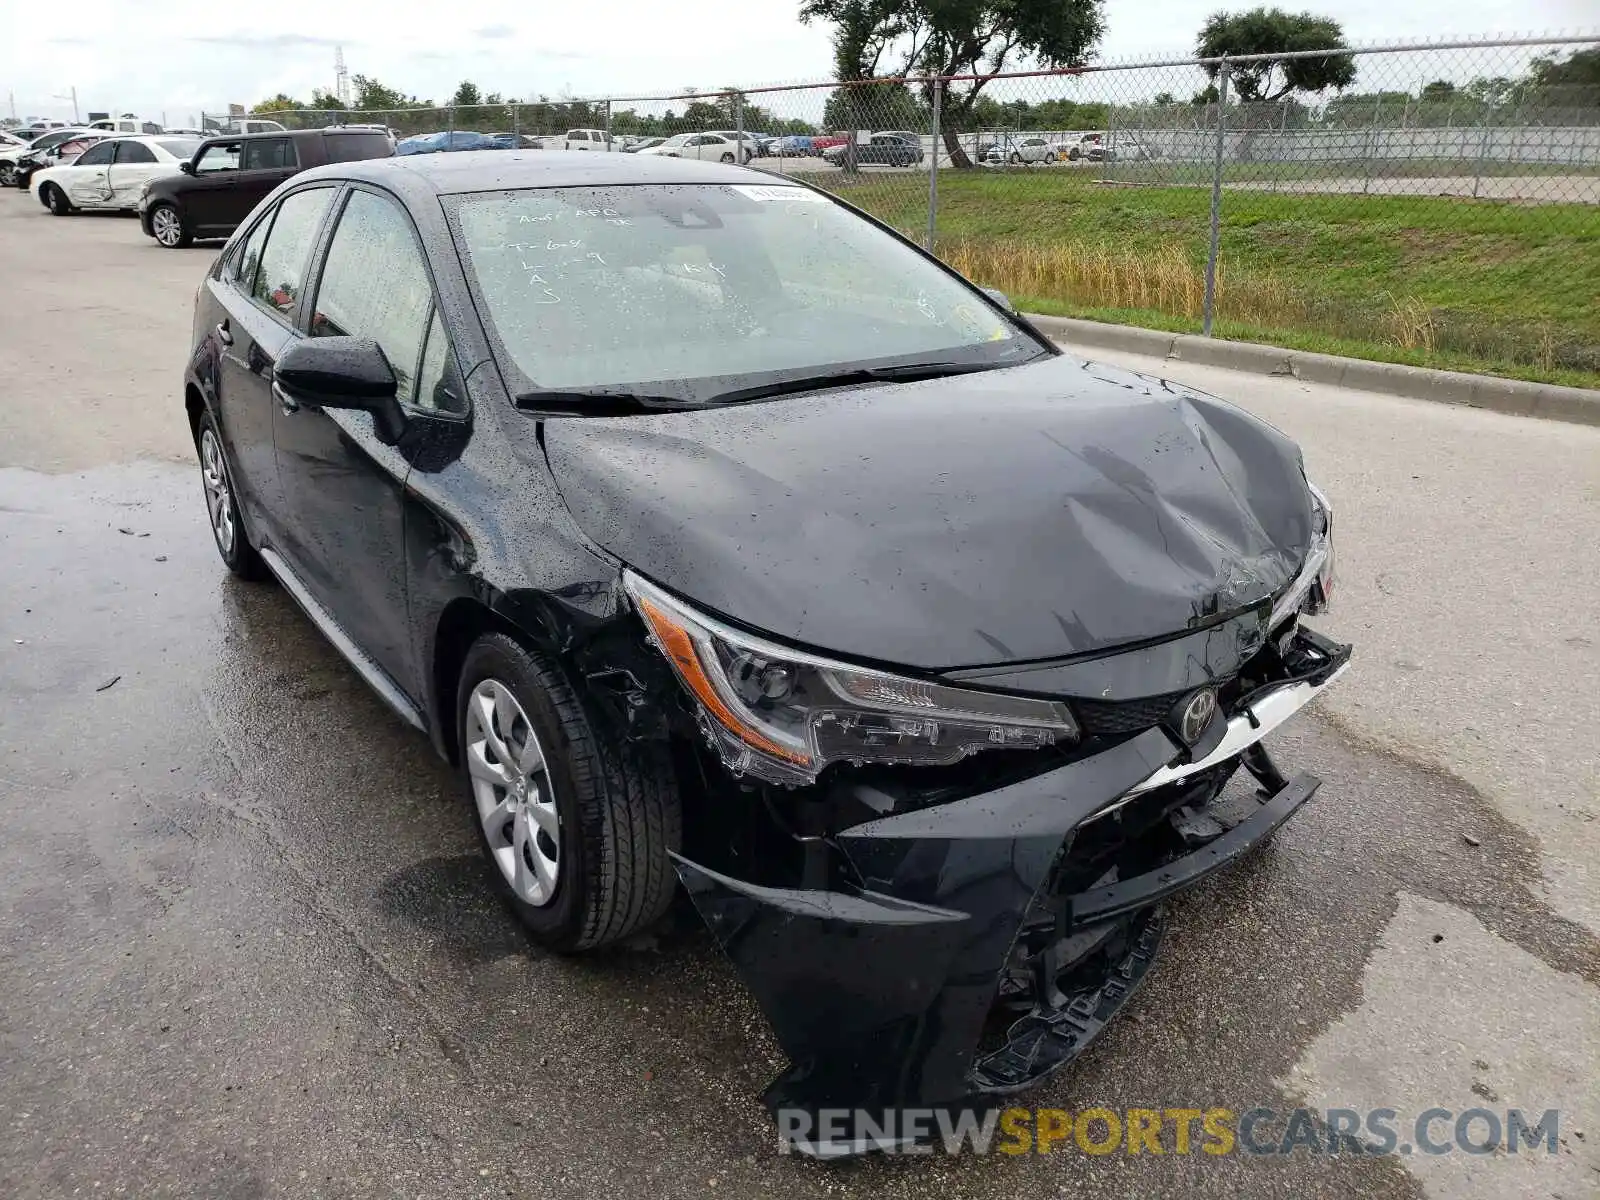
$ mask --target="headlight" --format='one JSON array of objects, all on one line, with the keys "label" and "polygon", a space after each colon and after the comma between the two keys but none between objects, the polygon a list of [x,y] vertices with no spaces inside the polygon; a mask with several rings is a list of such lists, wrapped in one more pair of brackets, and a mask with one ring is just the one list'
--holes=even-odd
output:
[{"label": "headlight", "polygon": [[946,765],[984,749],[1036,748],[1077,738],[1079,730],[1068,708],[1059,702],[968,690],[835,662],[756,638],[705,616],[629,571],[623,580],[652,638],[699,706],[703,729],[732,771],[795,787],[811,783],[828,763],[837,762]]},{"label": "headlight", "polygon": [[1313,512],[1312,538],[1304,563],[1296,578],[1275,602],[1269,621],[1269,630],[1275,629],[1283,622],[1300,611],[1312,615],[1325,611],[1330,601],[1334,583],[1334,548],[1332,527],[1333,519],[1331,505],[1320,489],[1308,482]]}]

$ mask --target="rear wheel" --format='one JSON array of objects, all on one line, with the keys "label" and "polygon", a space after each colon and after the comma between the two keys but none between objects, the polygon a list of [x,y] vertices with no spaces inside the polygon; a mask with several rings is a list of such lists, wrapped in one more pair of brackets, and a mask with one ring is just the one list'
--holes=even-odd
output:
[{"label": "rear wheel", "polygon": [[230,571],[241,579],[256,580],[266,576],[265,566],[255,549],[251,546],[240,521],[237,501],[218,430],[210,413],[206,412],[201,419],[197,435],[197,447],[200,461],[203,490],[208,517],[219,554]]},{"label": "rear wheel", "polygon": [[727,164],[732,164],[735,160],[734,155],[726,152],[721,155],[720,162]]},{"label": "rear wheel", "polygon": [[69,215],[72,211],[72,207],[64,193],[53,184],[46,184],[42,190],[42,199],[51,213],[56,216],[62,216]]},{"label": "rear wheel", "polygon": [[665,748],[607,740],[597,735],[575,691],[556,664],[498,632],[481,637],[468,651],[457,690],[457,727],[464,772],[481,841],[497,890],[536,941],[557,952],[583,951],[616,942],[664,915],[675,891],[676,877],[669,856],[682,840],[679,798]]},{"label": "rear wheel", "polygon": [[152,208],[150,214],[150,225],[153,237],[164,248],[183,248],[192,244],[193,236],[185,227],[181,215],[172,204],[161,203]]}]

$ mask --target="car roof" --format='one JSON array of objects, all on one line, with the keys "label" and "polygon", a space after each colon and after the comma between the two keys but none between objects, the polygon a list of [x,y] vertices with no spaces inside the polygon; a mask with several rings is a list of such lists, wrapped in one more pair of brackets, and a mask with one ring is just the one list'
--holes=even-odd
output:
[{"label": "car roof", "polygon": [[295,176],[297,182],[318,179],[343,179],[373,183],[415,202],[443,195],[510,189],[614,186],[636,184],[752,184],[781,185],[789,181],[765,173],[723,164],[665,157],[554,151],[483,150],[362,160],[317,167]]}]

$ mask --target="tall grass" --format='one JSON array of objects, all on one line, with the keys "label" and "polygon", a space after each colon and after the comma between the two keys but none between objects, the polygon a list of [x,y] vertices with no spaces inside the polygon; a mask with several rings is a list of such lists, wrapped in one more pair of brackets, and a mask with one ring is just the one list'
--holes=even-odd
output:
[{"label": "tall grass", "polygon": [[[1380,292],[1361,302],[1329,295],[1311,279],[1288,279],[1274,272],[1229,269],[1226,256],[1218,263],[1216,315],[1219,322],[1266,331],[1314,331],[1352,342],[1369,342],[1420,355],[1424,363],[1438,356],[1474,355],[1549,371],[1570,368],[1594,371],[1593,350],[1576,339],[1559,337],[1546,323],[1490,322],[1437,308],[1415,296]],[[1199,322],[1203,314],[1204,267],[1183,243],[1126,248],[1106,239],[1071,238],[1049,243],[1024,239],[945,237],[936,246],[938,255],[968,278],[1019,297],[1052,300],[1079,309],[1158,313]]]}]

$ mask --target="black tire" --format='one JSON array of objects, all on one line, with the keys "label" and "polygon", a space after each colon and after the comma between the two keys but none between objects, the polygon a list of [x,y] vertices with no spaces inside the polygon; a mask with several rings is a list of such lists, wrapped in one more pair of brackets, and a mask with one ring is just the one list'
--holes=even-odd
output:
[{"label": "black tire", "polygon": [[1069,149],[1068,156],[1069,161],[1078,161],[1081,156],[1081,151],[1076,147]]},{"label": "black tire", "polygon": [[[194,239],[192,231],[181,213],[174,205],[163,202],[151,207],[148,218],[153,237],[162,247],[173,249],[186,248],[192,245]],[[172,237],[166,230],[176,229],[176,237]]]},{"label": "black tire", "polygon": [[[668,852],[678,850],[683,832],[680,800],[666,747],[611,742],[598,736],[585,709],[564,673],[549,659],[496,632],[479,638],[468,651],[456,691],[456,728],[470,810],[495,888],[538,944],[561,954],[585,951],[616,943],[663,917],[674,896],[677,878]],[[561,825],[560,869],[551,897],[536,906],[517,895],[500,867],[480,818],[468,765],[468,707],[475,688],[491,679],[509,689],[537,737]]]},{"label": "black tire", "polygon": [[60,217],[70,215],[73,210],[72,206],[63,192],[53,184],[46,183],[41,191],[41,197],[52,215]]},{"label": "black tire", "polygon": [[[202,416],[196,431],[196,446],[201,465],[203,494],[207,507],[207,517],[219,555],[230,572],[242,580],[257,581],[268,577],[268,569],[250,541],[242,520],[222,439],[211,413],[207,411]],[[220,467],[221,482],[225,490],[232,536],[224,537],[213,509],[213,487],[208,478],[208,438],[215,444],[215,461]]]},{"label": "black tire", "polygon": [[15,165],[9,162],[2,162],[0,166],[0,187],[8,187],[15,186],[17,174]]},{"label": "black tire", "polygon": [[1023,161],[1020,152],[1013,151],[1009,158],[1010,165],[1021,165]]},{"label": "black tire", "polygon": [[723,153],[720,160],[722,163],[731,164],[736,160],[732,153]]}]

